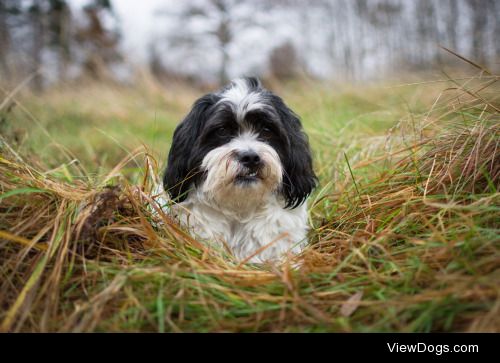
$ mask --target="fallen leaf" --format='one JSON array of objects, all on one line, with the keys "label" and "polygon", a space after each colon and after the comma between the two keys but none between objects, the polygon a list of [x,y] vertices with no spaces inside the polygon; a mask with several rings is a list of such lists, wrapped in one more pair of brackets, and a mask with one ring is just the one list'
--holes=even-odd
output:
[{"label": "fallen leaf", "polygon": [[357,309],[359,305],[363,295],[363,291],[359,291],[353,295],[347,300],[344,302],[340,310],[340,314],[345,317],[351,316],[353,312]]}]

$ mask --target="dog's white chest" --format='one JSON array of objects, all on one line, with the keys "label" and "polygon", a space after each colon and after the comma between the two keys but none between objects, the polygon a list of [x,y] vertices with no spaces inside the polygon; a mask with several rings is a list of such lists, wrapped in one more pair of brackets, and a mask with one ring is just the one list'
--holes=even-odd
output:
[{"label": "dog's white chest", "polygon": [[242,260],[247,259],[251,262],[262,262],[272,260],[279,260],[289,252],[294,253],[299,253],[306,243],[307,225],[307,210],[306,203],[294,209],[285,209],[280,206],[278,201],[274,199],[258,210],[245,216],[222,212],[202,203],[195,203],[191,197],[176,208],[180,222],[198,237],[210,243],[215,243],[228,246],[237,259]]}]

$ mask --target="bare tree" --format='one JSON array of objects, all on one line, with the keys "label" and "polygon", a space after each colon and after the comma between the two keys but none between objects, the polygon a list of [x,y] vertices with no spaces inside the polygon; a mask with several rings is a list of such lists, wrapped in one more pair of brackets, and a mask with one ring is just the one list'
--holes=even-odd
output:
[{"label": "bare tree", "polygon": [[[167,32],[166,39],[169,51],[181,52],[186,58],[204,61],[208,54],[217,53],[218,62],[217,79],[220,85],[228,81],[228,71],[231,61],[230,49],[241,33],[253,27],[261,27],[266,26],[254,16],[254,11],[265,2],[255,1],[251,3],[240,0],[199,0],[190,2],[183,2],[179,4],[177,9],[163,10],[158,14],[164,17],[168,15],[168,24],[174,31]],[[204,30],[199,29],[201,22]]]},{"label": "bare tree", "polygon": [[120,52],[118,48],[120,37],[120,33],[115,29],[110,29],[106,27],[102,19],[105,12],[113,15],[113,9],[110,0],[93,0],[91,3],[85,6],[84,11],[87,18],[87,26],[77,29],[76,37],[77,43],[84,53],[83,67],[84,73],[92,78],[100,79],[103,78],[110,78],[109,69],[110,65],[122,59]]},{"label": "bare tree", "polygon": [[45,10],[44,6],[46,5],[45,1],[36,1],[31,4],[28,11],[32,34],[31,51],[31,72],[35,72],[36,74],[33,81],[34,88],[38,91],[42,89],[42,77],[40,71],[42,64],[42,59],[45,42],[45,31],[46,29],[44,20]]},{"label": "bare tree", "polygon": [[219,21],[216,29],[214,33],[218,41],[220,52],[221,50],[221,64],[219,72],[219,81],[222,85],[228,81],[228,74],[227,69],[229,60],[228,47],[231,42],[233,38],[231,19],[230,13],[231,9],[231,4],[224,0],[212,0],[212,2],[219,15]]},{"label": "bare tree", "polygon": [[448,41],[448,45],[452,50],[457,50],[457,24],[459,15],[458,8],[458,2],[455,0],[448,0],[447,8],[448,14],[446,25],[447,37]]},{"label": "bare tree", "polygon": [[65,80],[67,75],[67,70],[71,61],[72,29],[71,25],[72,19],[72,14],[66,0],[49,0],[49,10],[47,16],[49,36],[49,46],[55,49],[57,54],[59,77],[60,80]]},{"label": "bare tree", "polygon": [[488,1],[466,0],[471,9],[472,13],[472,42],[471,46],[472,54],[477,61],[484,62],[485,60],[485,56],[484,52],[485,42],[484,43],[485,30],[487,26],[488,14]]},{"label": "bare tree", "polygon": [[10,73],[8,62],[7,60],[10,48],[10,41],[11,43],[8,21],[8,16],[10,11],[12,11],[9,6],[10,4],[6,1],[1,1],[0,4],[0,70],[4,75],[4,77],[9,75]]}]

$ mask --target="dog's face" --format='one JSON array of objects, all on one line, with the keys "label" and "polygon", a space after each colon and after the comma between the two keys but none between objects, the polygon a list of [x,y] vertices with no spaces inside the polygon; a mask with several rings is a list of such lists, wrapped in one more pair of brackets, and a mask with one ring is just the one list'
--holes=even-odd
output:
[{"label": "dog's face", "polygon": [[218,92],[206,95],[196,101],[191,111],[175,131],[164,179],[164,187],[175,201],[183,201],[191,191],[195,191],[205,201],[221,208],[237,210],[261,203],[273,193],[281,195],[287,208],[294,208],[303,203],[316,184],[316,177],[312,169],[312,162],[308,142],[298,118],[284,103],[279,97],[261,87],[259,81],[253,78],[237,79]]}]

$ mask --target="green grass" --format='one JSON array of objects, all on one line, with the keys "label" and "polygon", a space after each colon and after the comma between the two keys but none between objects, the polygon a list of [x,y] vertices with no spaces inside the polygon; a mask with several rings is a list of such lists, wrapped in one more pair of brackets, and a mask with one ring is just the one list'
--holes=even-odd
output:
[{"label": "green grass", "polygon": [[[312,147],[320,185],[310,199],[311,244],[297,260],[301,267],[241,265],[228,254],[199,244],[164,215],[154,216],[148,206],[155,175],[161,172],[174,128],[200,93],[181,86],[165,90],[151,85],[132,88],[91,84],[54,90],[38,96],[27,93],[18,96],[8,108],[1,110],[0,207],[0,323],[3,331],[308,331],[411,332],[448,331],[500,331],[500,169],[499,88],[491,77],[403,87],[370,86],[354,88],[306,82],[273,87],[301,117]],[[146,160],[154,167],[147,173]]]}]

